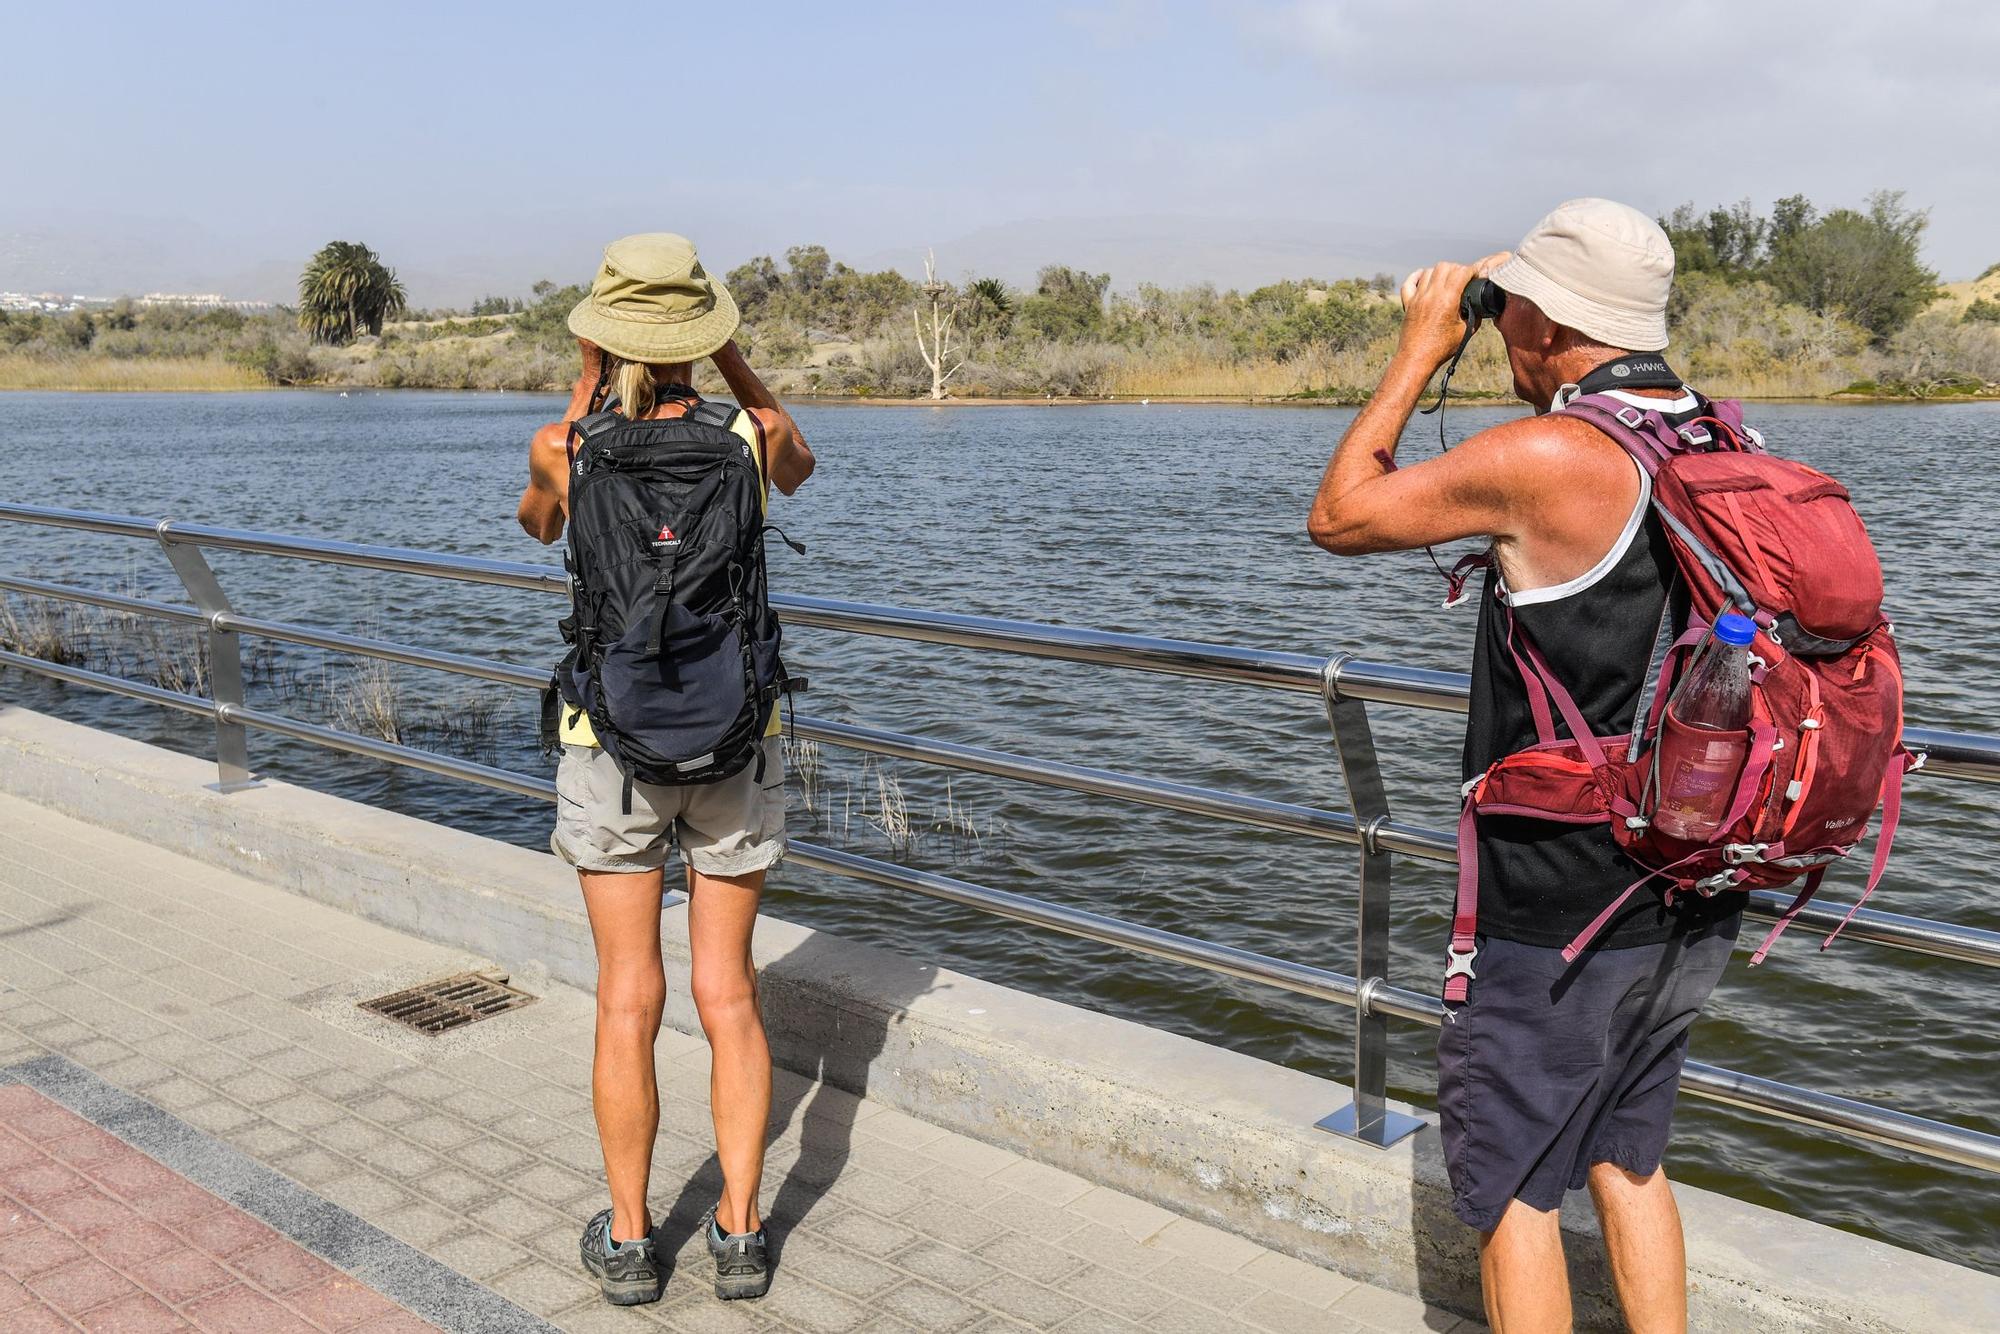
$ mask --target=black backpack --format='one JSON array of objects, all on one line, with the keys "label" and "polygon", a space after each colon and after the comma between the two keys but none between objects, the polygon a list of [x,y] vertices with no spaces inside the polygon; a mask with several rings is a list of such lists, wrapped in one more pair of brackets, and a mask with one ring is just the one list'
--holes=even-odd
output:
[{"label": "black backpack", "polygon": [[731,429],[739,407],[697,399],[690,389],[661,389],[690,403],[683,417],[632,422],[608,407],[572,423],[566,557],[574,606],[559,628],[572,648],[554,675],[561,708],[586,713],[599,742],[630,782],[685,786],[728,779],[756,759],[761,782],[762,741],[778,696],[789,687],[780,659],[780,626],[767,601],[762,478],[749,444]]}]

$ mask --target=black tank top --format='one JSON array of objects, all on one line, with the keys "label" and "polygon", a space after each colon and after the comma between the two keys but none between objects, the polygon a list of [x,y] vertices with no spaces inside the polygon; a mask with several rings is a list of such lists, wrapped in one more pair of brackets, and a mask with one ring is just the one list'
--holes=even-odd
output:
[{"label": "black tank top", "polygon": [[[1674,559],[1644,489],[1631,525],[1593,571],[1562,586],[1529,592],[1513,602],[1513,621],[1536,646],[1597,735],[1629,732],[1669,592]],[[1605,825],[1575,825],[1515,816],[1483,815],[1478,818],[1480,873],[1478,928],[1480,934],[1546,948],[1565,946],[1618,895],[1647,872],[1622,854]],[[1493,762],[1539,741],[1525,688],[1507,642],[1508,612],[1497,568],[1489,568],[1482,591],[1473,662],[1463,773],[1467,779],[1484,772]],[[1598,938],[1594,947],[1617,948],[1656,943],[1741,910],[1745,894],[1679,895],[1669,910],[1657,882],[1640,890]],[[1676,624],[1686,615],[1684,596],[1676,596]],[[1646,405],[1657,410],[1674,401],[1649,398]],[[1666,416],[1676,424],[1694,411]]]}]

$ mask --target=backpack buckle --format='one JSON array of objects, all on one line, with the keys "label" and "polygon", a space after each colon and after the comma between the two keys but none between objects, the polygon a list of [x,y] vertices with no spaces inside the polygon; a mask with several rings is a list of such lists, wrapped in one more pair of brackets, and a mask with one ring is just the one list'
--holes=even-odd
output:
[{"label": "backpack buckle", "polygon": [[1749,863],[1764,861],[1768,845],[1764,843],[1751,843],[1729,844],[1722,849],[1723,861],[1731,866],[1739,866]]},{"label": "backpack buckle", "polygon": [[1613,414],[1616,419],[1629,428],[1635,430],[1641,429],[1644,423],[1644,414],[1637,408],[1626,405]]},{"label": "backpack buckle", "polygon": [[1448,947],[1447,952],[1448,965],[1445,977],[1446,981],[1461,976],[1469,980],[1476,980],[1473,964],[1478,948],[1474,946],[1461,951]]},{"label": "backpack buckle", "polygon": [[1693,888],[1706,898],[1734,887],[1747,873],[1740,870],[1726,870],[1696,883]]},{"label": "backpack buckle", "polygon": [[1714,437],[1705,425],[1697,423],[1678,429],[1677,434],[1688,446],[1699,448],[1713,443]]}]

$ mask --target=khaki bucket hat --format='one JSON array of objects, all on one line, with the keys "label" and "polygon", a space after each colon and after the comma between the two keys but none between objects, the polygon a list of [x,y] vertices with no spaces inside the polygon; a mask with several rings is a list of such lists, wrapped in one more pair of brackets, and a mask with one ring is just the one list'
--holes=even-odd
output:
[{"label": "khaki bucket hat", "polygon": [[705,273],[691,240],[672,233],[646,233],[624,237],[608,245],[588,295],[571,310],[567,325],[573,333],[626,360],[654,364],[694,361],[714,353],[732,338],[741,320],[737,305],[721,283]]},{"label": "khaki bucket hat", "polygon": [[1532,300],[1551,320],[1577,330],[1609,346],[1630,351],[1663,351],[1668,345],[1666,311],[1674,270],[1674,255],[1670,241],[1654,220],[1631,206],[1600,198],[1577,198],[1561,204],[1530,230],[1510,259],[1491,275],[1492,282],[1509,293]]}]

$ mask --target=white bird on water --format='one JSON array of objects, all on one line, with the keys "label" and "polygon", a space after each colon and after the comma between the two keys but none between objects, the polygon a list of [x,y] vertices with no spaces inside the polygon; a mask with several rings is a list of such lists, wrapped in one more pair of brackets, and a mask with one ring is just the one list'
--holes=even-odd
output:
[{"label": "white bird on water", "polygon": [[1142,398],[1140,402],[1143,407],[1150,404],[1150,398]]}]

